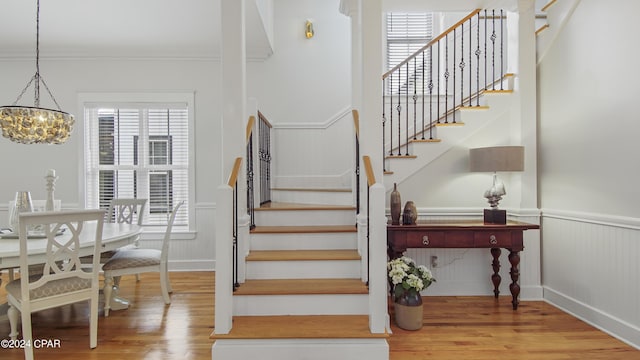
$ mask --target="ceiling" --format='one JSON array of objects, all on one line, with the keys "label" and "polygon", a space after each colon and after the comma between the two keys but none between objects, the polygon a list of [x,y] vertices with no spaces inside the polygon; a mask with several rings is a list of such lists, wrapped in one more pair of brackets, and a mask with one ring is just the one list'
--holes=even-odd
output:
[{"label": "ceiling", "polygon": [[[220,0],[42,0],[40,6],[40,57],[144,57],[157,56],[180,57],[219,57],[220,37]],[[33,57],[35,53],[36,31],[36,0],[1,0],[0,13],[4,15],[0,25],[0,58],[10,58]],[[255,6],[247,6],[247,27],[255,27],[262,23]],[[257,41],[265,41],[263,36],[256,39],[247,39],[247,48]],[[247,34],[258,33],[248,29]]]}]

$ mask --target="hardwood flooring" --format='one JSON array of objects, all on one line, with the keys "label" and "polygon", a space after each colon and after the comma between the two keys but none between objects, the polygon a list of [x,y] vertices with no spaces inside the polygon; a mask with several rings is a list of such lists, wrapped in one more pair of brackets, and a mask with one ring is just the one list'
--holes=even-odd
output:
[{"label": "hardwood flooring", "polygon": [[[424,327],[417,331],[405,331],[392,325],[393,334],[389,338],[391,360],[518,359],[575,360],[640,360],[639,351],[543,302],[522,301],[517,311],[511,310],[510,297],[501,297],[498,302],[491,297],[424,297]],[[122,277],[120,295],[135,302],[130,309],[111,312],[109,318],[99,317],[98,348],[89,350],[87,303],[82,303],[34,314],[34,338],[41,339],[60,340],[61,348],[43,348],[34,350],[37,359],[172,359],[211,359],[211,336],[214,320],[214,272],[176,272],[170,274],[174,291],[171,306],[165,306],[160,295],[158,274],[143,275],[139,283],[132,276]],[[0,349],[0,360],[24,359],[22,349]],[[9,327],[8,320],[0,320],[0,339],[8,339]],[[8,277],[3,273],[3,284],[0,290],[0,302],[5,302],[4,284]]]}]

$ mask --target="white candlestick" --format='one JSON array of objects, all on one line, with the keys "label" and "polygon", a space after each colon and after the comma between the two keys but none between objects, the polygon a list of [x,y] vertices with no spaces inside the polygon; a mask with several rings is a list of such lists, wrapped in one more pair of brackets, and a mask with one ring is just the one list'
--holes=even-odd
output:
[{"label": "white candlestick", "polygon": [[58,177],[55,174],[55,170],[50,168],[47,172],[47,176],[45,176],[46,182],[47,196],[45,208],[46,211],[54,211],[54,197],[55,183]]}]

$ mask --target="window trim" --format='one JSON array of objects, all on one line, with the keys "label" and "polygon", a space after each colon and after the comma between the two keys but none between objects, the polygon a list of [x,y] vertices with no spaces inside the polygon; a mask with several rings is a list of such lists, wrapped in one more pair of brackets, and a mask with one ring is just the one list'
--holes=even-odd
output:
[{"label": "window trim", "polygon": [[[120,108],[134,105],[141,106],[163,108],[177,104],[186,105],[188,112],[188,139],[194,139],[195,131],[195,92],[137,92],[133,93],[125,92],[83,92],[78,94],[78,108],[76,114],[80,114],[76,120],[75,130],[76,134],[80,134],[78,144],[78,152],[83,155],[78,157],[78,169],[85,169],[86,160],[85,145],[85,123],[84,114],[85,108],[99,104],[100,106]],[[189,190],[188,201],[188,209],[189,215],[188,228],[175,226],[173,231],[193,234],[188,238],[195,238],[196,227],[195,200],[195,154],[194,141],[188,141],[188,157],[189,161],[188,176],[188,186]],[[86,172],[80,170],[78,182],[78,197],[83,207],[87,207],[86,188]],[[149,226],[152,234],[165,226]]]}]

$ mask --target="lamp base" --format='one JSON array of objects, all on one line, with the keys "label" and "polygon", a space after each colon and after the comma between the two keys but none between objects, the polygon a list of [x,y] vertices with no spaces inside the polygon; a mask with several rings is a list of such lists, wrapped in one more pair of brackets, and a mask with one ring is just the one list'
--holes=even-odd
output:
[{"label": "lamp base", "polygon": [[484,209],[484,223],[487,224],[502,224],[502,225],[506,224],[506,210],[492,209]]}]

